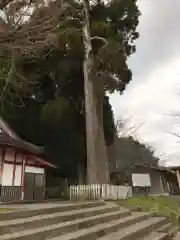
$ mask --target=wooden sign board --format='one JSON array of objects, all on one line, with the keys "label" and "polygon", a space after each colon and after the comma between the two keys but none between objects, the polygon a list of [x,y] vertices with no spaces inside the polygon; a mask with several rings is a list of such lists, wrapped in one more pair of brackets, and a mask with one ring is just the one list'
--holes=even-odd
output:
[{"label": "wooden sign board", "polygon": [[151,187],[151,183],[150,176],[147,172],[147,174],[137,174],[133,173],[132,176],[132,183],[134,187]]}]

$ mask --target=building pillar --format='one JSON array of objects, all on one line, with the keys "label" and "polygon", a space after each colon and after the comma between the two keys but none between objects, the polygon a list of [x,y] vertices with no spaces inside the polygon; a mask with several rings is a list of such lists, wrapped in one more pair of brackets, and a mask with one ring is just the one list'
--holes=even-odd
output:
[{"label": "building pillar", "polygon": [[25,171],[26,161],[24,158],[22,161],[21,176],[21,200],[24,200],[24,181]]},{"label": "building pillar", "polygon": [[164,193],[166,192],[166,190],[163,184],[163,173],[160,172],[160,184],[161,192]]},{"label": "building pillar", "polygon": [[179,188],[180,190],[180,171],[178,170],[176,170],[176,174]]},{"label": "building pillar", "polygon": [[17,154],[15,149],[14,151],[14,158],[13,171],[12,181],[12,185],[13,187],[15,183],[15,179],[16,167],[16,158]]},{"label": "building pillar", "polygon": [[3,174],[4,164],[5,159],[6,149],[4,148],[2,148],[0,152],[0,185],[2,185],[2,178]]}]

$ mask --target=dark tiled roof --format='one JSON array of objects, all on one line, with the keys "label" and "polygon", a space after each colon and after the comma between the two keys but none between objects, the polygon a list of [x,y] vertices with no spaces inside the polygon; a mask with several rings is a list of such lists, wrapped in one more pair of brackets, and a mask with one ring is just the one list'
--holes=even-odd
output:
[{"label": "dark tiled roof", "polygon": [[36,155],[40,155],[43,154],[44,151],[43,148],[36,146],[23,140],[19,138],[16,139],[9,136],[5,133],[1,132],[0,135],[0,144],[6,145],[8,146],[12,146],[23,150],[34,154]]},{"label": "dark tiled roof", "polygon": [[170,166],[168,167],[167,168],[167,169],[174,170],[179,170],[180,168],[180,166]]},{"label": "dark tiled roof", "polygon": [[146,168],[153,169],[160,171],[164,171],[172,173],[174,173],[174,171],[173,171],[169,168],[164,167],[160,166],[157,165],[157,166],[142,164],[133,164],[135,165],[128,166],[120,170],[119,169],[115,169],[117,170],[113,172],[125,171],[123,170],[128,169],[130,169],[138,167],[142,167]]},{"label": "dark tiled roof", "polygon": [[138,164],[133,166],[137,167],[135,166],[140,167],[145,167],[157,170],[161,171],[165,171],[173,173],[170,169],[167,168],[162,166],[157,166],[159,165],[155,166],[150,166],[143,164],[145,165],[142,164],[141,166],[140,164],[138,165]]}]

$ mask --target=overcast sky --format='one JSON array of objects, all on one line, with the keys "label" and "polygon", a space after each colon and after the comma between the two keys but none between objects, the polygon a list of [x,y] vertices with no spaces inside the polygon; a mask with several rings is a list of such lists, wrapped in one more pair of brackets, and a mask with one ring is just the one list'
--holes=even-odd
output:
[{"label": "overcast sky", "polygon": [[142,14],[139,25],[138,30],[140,34],[140,38],[137,42],[137,51],[129,60],[129,66],[133,72],[133,79],[122,96],[115,94],[111,97],[111,102],[116,120],[125,117],[130,116],[134,124],[138,125],[143,123],[143,126],[138,130],[137,134],[140,140],[154,147],[157,156],[161,155],[161,158],[164,164],[169,165],[180,165],[180,140],[170,134],[169,134],[176,120],[169,115],[173,111],[180,111],[180,26],[180,0],[139,0],[139,7]]}]

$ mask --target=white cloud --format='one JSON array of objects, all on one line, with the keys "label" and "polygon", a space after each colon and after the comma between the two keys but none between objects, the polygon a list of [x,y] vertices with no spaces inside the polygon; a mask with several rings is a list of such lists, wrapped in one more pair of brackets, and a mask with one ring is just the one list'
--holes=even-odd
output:
[{"label": "white cloud", "polygon": [[135,124],[144,123],[144,125],[139,129],[138,133],[140,140],[142,140],[153,146],[156,150],[157,155],[164,153],[162,158],[166,159],[166,164],[180,164],[180,152],[179,143],[175,137],[167,133],[165,130],[171,128],[174,120],[167,114],[174,110],[175,110],[180,112],[180,96],[177,95],[180,91],[180,30],[178,27],[178,22],[180,22],[180,17],[179,13],[180,5],[180,0],[150,0],[141,0],[139,4],[142,15],[140,19],[139,31],[141,36],[137,43],[137,53],[130,59],[129,64],[133,72],[133,79],[122,96],[115,94],[111,97],[111,101],[114,111],[116,119],[122,118],[125,111],[130,116],[132,116]]}]

